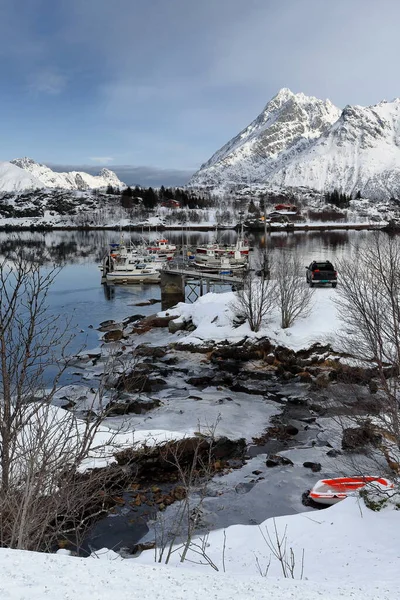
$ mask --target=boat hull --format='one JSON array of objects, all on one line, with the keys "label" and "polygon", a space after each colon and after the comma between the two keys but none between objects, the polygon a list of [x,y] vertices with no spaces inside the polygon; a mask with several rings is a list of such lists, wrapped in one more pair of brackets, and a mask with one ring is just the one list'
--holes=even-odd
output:
[{"label": "boat hull", "polygon": [[159,283],[161,275],[159,271],[155,273],[144,273],[122,272],[110,272],[106,274],[105,278],[108,283],[127,283],[131,284],[138,283]]},{"label": "boat hull", "polygon": [[376,477],[367,476],[363,477],[348,477],[327,479],[319,480],[309,493],[309,498],[320,504],[327,505],[333,505],[345,499],[348,495],[360,490],[368,484],[377,483],[381,489],[391,490],[394,486],[392,482],[382,477]]}]

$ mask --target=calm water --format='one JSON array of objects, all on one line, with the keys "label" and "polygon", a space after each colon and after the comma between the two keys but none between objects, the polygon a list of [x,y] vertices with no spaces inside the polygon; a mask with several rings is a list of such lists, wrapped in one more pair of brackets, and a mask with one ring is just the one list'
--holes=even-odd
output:
[{"label": "calm water", "polygon": [[[118,321],[133,314],[151,314],[161,309],[160,304],[136,308],[135,303],[151,298],[160,299],[160,290],[158,285],[150,285],[114,286],[110,288],[101,284],[101,273],[98,267],[109,243],[119,241],[119,233],[107,231],[71,232],[61,231],[57,232],[36,233],[26,232],[15,234],[0,233],[0,253],[3,257],[9,250],[21,245],[34,249],[44,248],[54,261],[61,261],[64,265],[49,294],[49,303],[52,311],[71,317],[77,334],[72,347],[73,351],[85,345],[90,348],[98,345],[99,335],[95,328],[103,321],[110,319]],[[337,258],[350,253],[353,247],[360,243],[364,243],[375,233],[363,231],[324,232],[272,233],[267,237],[267,247],[274,251],[297,251],[306,265],[314,259],[329,259],[334,263]],[[176,244],[194,246],[201,242],[213,241],[216,232],[186,232],[177,230],[168,232],[168,239]],[[248,236],[255,249],[255,257],[264,243],[263,234],[252,234]],[[225,243],[235,242],[237,235],[235,231],[224,231],[219,234],[220,242]],[[141,236],[137,233],[132,233],[131,240],[139,240]],[[155,231],[147,235],[153,239],[159,237]]]}]

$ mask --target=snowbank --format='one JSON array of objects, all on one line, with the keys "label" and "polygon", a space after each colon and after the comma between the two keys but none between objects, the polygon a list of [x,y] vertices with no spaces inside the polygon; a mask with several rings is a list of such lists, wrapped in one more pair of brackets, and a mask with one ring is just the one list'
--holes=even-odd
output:
[{"label": "snowbank", "polygon": [[181,321],[192,321],[197,329],[185,338],[187,344],[199,345],[207,341],[219,342],[224,341],[237,342],[246,337],[255,339],[267,337],[273,342],[297,350],[308,347],[317,342],[324,343],[330,343],[334,346],[337,331],[340,329],[341,324],[335,303],[336,290],[329,288],[316,288],[312,303],[312,308],[308,316],[298,319],[293,326],[288,329],[281,329],[279,309],[275,309],[269,322],[265,323],[261,330],[257,333],[251,332],[248,322],[236,328],[232,325],[235,314],[234,306],[236,297],[235,292],[217,293],[209,293],[198,299],[194,304],[179,303],[173,309],[159,313],[160,317],[168,312],[178,316]]},{"label": "snowbank", "polygon": [[203,600],[208,597],[220,600],[230,600],[234,598],[242,600],[320,600],[325,597],[331,600],[384,600],[397,597],[397,588],[387,583],[370,582],[360,586],[346,586],[343,582],[315,583],[310,581],[276,580],[226,575],[203,570],[187,572],[155,565],[151,566],[143,566],[132,560],[99,560],[95,558],[81,559],[60,555],[50,555],[14,550],[0,549],[1,597],[8,600],[22,600],[29,597],[30,600],[56,599],[75,600],[108,600],[112,598],[137,600]]},{"label": "snowbank", "polygon": [[[271,556],[271,552],[264,538],[268,531],[273,541],[275,537],[274,520],[279,538],[287,537],[287,551],[293,548],[295,559],[295,578],[300,579],[302,567],[302,554],[304,549],[304,578],[318,582],[339,581],[348,585],[377,584],[381,581],[394,586],[400,584],[400,577],[398,568],[399,554],[399,541],[398,532],[400,521],[400,512],[389,507],[377,512],[368,509],[359,497],[350,497],[345,500],[325,510],[304,513],[267,520],[260,525],[235,525],[226,529],[211,532],[207,541],[206,552],[216,566],[223,571],[223,560],[226,573],[233,575],[260,576],[258,564],[264,571],[271,559],[268,577],[282,577],[281,565],[277,559]],[[190,550],[186,562],[180,563],[179,552],[172,554],[171,564],[189,569],[195,568],[201,557]],[[155,558],[145,551],[137,560],[142,563],[150,564]]]}]

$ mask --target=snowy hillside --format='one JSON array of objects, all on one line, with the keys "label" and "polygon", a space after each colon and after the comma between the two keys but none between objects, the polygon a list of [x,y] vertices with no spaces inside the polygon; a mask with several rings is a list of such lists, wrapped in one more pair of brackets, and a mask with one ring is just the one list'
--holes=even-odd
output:
[{"label": "snowy hillside", "polygon": [[265,189],[308,188],[320,191],[331,191],[336,188],[345,193],[355,195],[359,190],[364,197],[386,199],[400,196],[400,100],[380,103],[372,107],[347,106],[342,112],[330,103],[283,89],[273,98],[255,121],[216,153],[191,179],[188,186],[209,188],[224,191],[238,185],[264,185]]},{"label": "snowy hillside", "polygon": [[0,192],[19,192],[28,189],[38,189],[44,187],[43,183],[38,178],[15,165],[10,162],[5,161],[0,163]]},{"label": "snowy hillside", "polygon": [[126,187],[124,183],[120,181],[116,174],[111,170],[104,168],[96,176],[83,172],[74,171],[68,172],[56,172],[45,165],[40,164],[29,158],[25,157],[20,159],[15,159],[10,162],[32,175],[41,182],[41,187],[68,189],[69,190],[80,190],[101,188],[110,185],[121,188]]}]

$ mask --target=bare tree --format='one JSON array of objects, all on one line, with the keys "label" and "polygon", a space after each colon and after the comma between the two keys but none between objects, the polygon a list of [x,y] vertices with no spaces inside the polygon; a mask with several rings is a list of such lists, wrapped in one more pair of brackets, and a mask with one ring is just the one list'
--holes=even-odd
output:
[{"label": "bare tree", "polygon": [[307,316],[311,309],[311,302],[314,290],[310,290],[301,276],[302,267],[299,255],[294,252],[280,252],[275,261],[273,273],[273,277],[276,281],[278,304],[280,308],[281,316],[281,328],[290,328],[299,317]]},{"label": "bare tree", "polygon": [[337,303],[343,326],[341,338],[344,349],[352,355],[374,370],[378,389],[377,401],[379,410],[374,410],[372,415],[356,416],[359,426],[367,419],[371,427],[383,436],[384,442],[381,447],[390,466],[396,471],[400,472],[400,423],[399,400],[400,350],[400,244],[398,238],[390,238],[382,234],[375,234],[368,246],[359,247],[351,259],[342,260],[338,265],[340,276]]},{"label": "bare tree", "polygon": [[83,525],[89,522],[89,515],[102,509],[103,499],[101,492],[104,481],[99,471],[92,470],[85,474],[80,473],[83,463],[99,459],[104,460],[112,451],[112,443],[116,433],[107,436],[107,429],[98,435],[107,411],[103,404],[102,388],[95,395],[86,419],[77,419],[74,414],[55,407],[52,402],[62,375],[68,365],[67,354],[68,344],[71,339],[70,323],[49,311],[47,299],[50,287],[59,271],[58,267],[42,267],[43,257],[27,257],[22,251],[0,263],[0,471],[0,544],[7,547],[35,550],[48,550],[72,523]]},{"label": "bare tree", "polygon": [[233,309],[239,317],[244,318],[249,324],[251,330],[255,332],[259,331],[262,325],[267,319],[276,304],[276,289],[274,284],[270,279],[263,276],[259,277],[255,275],[254,271],[249,271],[244,277],[242,287],[237,292],[235,301],[233,304]]}]

